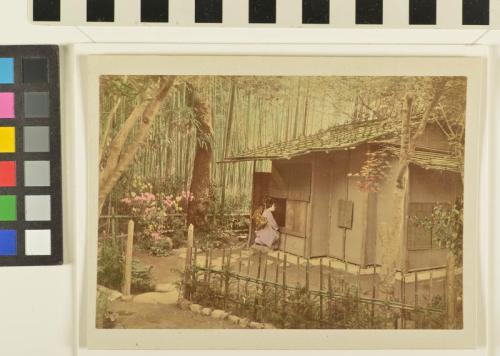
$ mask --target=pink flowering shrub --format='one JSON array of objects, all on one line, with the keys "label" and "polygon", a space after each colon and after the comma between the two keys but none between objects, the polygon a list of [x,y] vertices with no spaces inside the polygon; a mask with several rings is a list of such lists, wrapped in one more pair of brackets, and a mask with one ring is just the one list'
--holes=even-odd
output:
[{"label": "pink flowering shrub", "polygon": [[182,191],[179,195],[159,193],[154,195],[151,183],[143,182],[140,178],[134,178],[131,190],[121,201],[133,217],[136,223],[136,231],[146,248],[156,255],[166,255],[174,246],[172,239],[176,233],[183,232],[184,224],[184,214],[187,210],[188,205],[194,198],[193,194],[187,191]]}]

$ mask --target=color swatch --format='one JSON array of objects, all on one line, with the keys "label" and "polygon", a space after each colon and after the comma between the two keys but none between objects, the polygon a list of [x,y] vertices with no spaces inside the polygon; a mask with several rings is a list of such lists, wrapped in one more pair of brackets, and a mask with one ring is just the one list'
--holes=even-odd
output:
[{"label": "color swatch", "polygon": [[60,128],[59,92],[59,55],[57,46],[0,46],[0,266],[62,264],[62,218],[61,185]]}]

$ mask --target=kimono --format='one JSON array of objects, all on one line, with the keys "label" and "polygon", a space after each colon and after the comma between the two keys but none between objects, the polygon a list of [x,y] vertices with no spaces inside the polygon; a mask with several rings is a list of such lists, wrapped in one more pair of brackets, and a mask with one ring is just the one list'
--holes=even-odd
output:
[{"label": "kimono", "polygon": [[255,232],[256,236],[255,242],[258,244],[265,245],[271,248],[273,244],[277,240],[279,235],[278,231],[279,227],[273,216],[272,212],[268,209],[265,209],[262,215],[267,221],[267,223],[265,227]]}]

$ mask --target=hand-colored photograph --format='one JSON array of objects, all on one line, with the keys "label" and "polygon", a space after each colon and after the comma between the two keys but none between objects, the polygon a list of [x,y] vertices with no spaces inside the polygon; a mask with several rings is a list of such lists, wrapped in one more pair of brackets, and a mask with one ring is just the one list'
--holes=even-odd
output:
[{"label": "hand-colored photograph", "polygon": [[100,79],[99,200],[96,323],[98,329],[463,329],[463,261],[464,161],[467,78],[459,76],[195,76],[103,75]]}]

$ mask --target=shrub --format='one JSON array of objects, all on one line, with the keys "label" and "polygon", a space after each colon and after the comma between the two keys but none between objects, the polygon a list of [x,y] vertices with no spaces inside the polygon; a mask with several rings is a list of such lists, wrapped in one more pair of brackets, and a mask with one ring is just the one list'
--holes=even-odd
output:
[{"label": "shrub", "polygon": [[115,290],[121,290],[124,271],[124,263],[121,242],[115,239],[109,238],[104,238],[99,242],[97,280],[98,284]]},{"label": "shrub", "polygon": [[[98,284],[114,290],[122,290],[124,272],[124,260],[121,243],[113,239],[107,238],[100,241],[98,263],[97,280]],[[151,271],[154,266],[148,266],[137,260],[133,260],[132,269],[132,283],[131,288],[133,293],[147,292],[153,289],[153,280]]]},{"label": "shrub", "polygon": [[97,290],[96,307],[96,328],[101,329],[105,329],[114,328],[116,321],[116,314],[110,310],[110,304],[107,293]]}]

